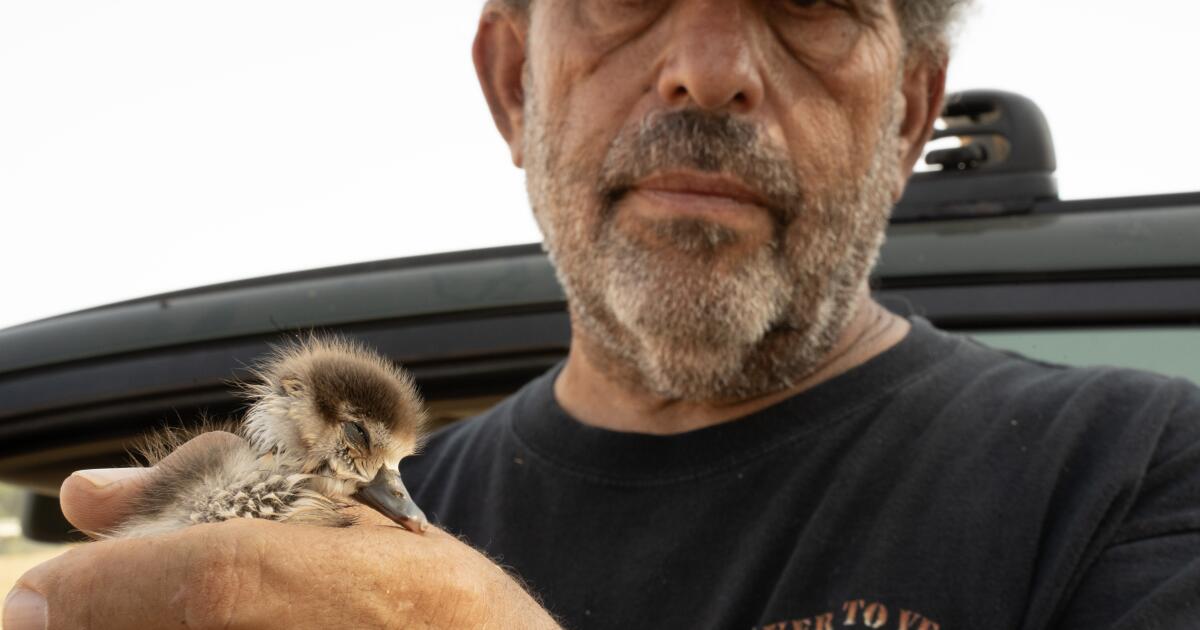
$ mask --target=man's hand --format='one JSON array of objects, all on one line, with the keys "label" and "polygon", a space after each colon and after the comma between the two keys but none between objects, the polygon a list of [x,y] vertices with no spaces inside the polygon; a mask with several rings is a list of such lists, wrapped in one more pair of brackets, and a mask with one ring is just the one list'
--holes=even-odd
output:
[{"label": "man's hand", "polygon": [[[156,628],[556,628],[554,621],[517,583],[484,556],[441,530],[431,529],[421,536],[407,531],[365,507],[359,511],[360,525],[342,529],[246,520],[196,526],[160,537],[94,542],[72,550],[25,573],[6,602],[3,619],[4,630]],[[61,500],[64,513],[74,525],[85,532],[102,532],[123,520],[129,497],[139,493],[155,470],[116,469],[75,473],[62,485]],[[204,435],[182,448],[210,448],[233,435]]]}]

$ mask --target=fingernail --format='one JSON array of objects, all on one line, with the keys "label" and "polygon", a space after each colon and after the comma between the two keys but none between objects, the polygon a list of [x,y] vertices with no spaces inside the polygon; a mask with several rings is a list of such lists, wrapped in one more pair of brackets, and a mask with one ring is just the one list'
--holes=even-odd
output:
[{"label": "fingernail", "polygon": [[109,468],[107,469],[94,469],[77,471],[73,474],[83,478],[93,485],[97,489],[103,488],[113,483],[122,481],[138,474],[139,469],[133,468]]},{"label": "fingernail", "polygon": [[15,588],[6,599],[4,605],[1,627],[7,630],[45,630],[48,626],[48,616],[46,600],[40,595],[35,592],[22,588]]}]

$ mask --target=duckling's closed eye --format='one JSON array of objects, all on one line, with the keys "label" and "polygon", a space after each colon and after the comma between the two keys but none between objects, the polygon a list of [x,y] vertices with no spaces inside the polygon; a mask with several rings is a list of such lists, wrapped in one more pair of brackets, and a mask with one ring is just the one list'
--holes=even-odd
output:
[{"label": "duckling's closed eye", "polygon": [[359,423],[355,422],[344,422],[342,428],[347,439],[353,444],[362,450],[366,450],[370,449],[370,440],[369,435]]}]

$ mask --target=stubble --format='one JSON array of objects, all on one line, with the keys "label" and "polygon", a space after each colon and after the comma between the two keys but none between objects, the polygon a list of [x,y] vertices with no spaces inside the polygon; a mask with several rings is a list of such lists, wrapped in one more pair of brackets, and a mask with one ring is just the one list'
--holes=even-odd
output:
[{"label": "stubble", "polygon": [[[570,306],[573,323],[589,341],[590,358],[617,379],[666,399],[704,401],[745,399],[786,389],[815,371],[854,316],[859,290],[874,264],[884,236],[891,199],[890,179],[897,168],[898,101],[892,101],[870,164],[861,177],[848,176],[820,195],[805,184],[784,152],[768,145],[754,124],[728,114],[686,110],[655,114],[611,142],[602,164],[589,164],[562,154],[559,140],[563,125],[546,119],[535,94],[528,94],[526,117],[526,172],[530,200]],[[655,172],[682,168],[734,175],[765,199],[774,232],[770,241],[747,248],[737,230],[699,218],[658,219],[641,232],[621,229],[617,215],[634,182]]]}]

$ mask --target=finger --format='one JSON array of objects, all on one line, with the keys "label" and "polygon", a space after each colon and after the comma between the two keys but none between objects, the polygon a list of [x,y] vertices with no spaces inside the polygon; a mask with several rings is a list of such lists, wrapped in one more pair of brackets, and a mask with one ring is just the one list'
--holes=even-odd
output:
[{"label": "finger", "polygon": [[233,609],[231,596],[243,594],[253,599],[257,594],[251,586],[259,581],[253,565],[239,560],[260,555],[252,550],[262,545],[263,537],[240,523],[233,523],[224,533],[214,526],[203,525],[156,537],[102,541],[80,546],[34,568],[21,577],[7,603],[3,619],[5,630],[61,630],[79,628],[102,630],[129,628],[134,622],[142,630],[189,627],[229,627]]},{"label": "finger", "polygon": [[256,519],[236,519],[225,523],[200,525],[161,536],[106,541],[80,546],[22,575],[2,617],[4,630],[121,629],[137,626],[140,630],[192,627],[285,627],[297,630],[334,627],[449,627],[432,621],[447,607],[439,605],[415,606],[415,602],[438,602],[449,593],[460,603],[459,571],[482,561],[490,573],[503,574],[471,548],[435,528],[418,537],[394,525],[340,529],[275,523]]},{"label": "finger", "polygon": [[9,630],[42,630],[79,627],[105,628],[117,626],[105,622],[111,615],[123,610],[132,613],[125,595],[126,589],[105,588],[104,583],[122,584],[137,591],[144,602],[161,598],[154,582],[141,584],[138,576],[123,574],[124,568],[137,562],[147,541],[121,541],[123,562],[114,562],[111,542],[94,543],[73,549],[30,570],[19,579],[13,591],[7,598],[3,615],[3,627]]},{"label": "finger", "polygon": [[[443,562],[444,547],[412,535],[391,523],[389,527],[404,534],[373,527],[340,529],[276,523],[255,519],[238,519],[222,523],[200,525],[160,536],[103,541],[82,545],[29,571],[19,579],[5,607],[3,630],[62,630],[84,628],[95,630],[206,628],[326,628],[340,625],[348,627],[383,627],[388,617],[406,627],[393,599],[379,600],[380,592],[394,592],[407,601],[420,601],[453,561]],[[392,570],[380,570],[381,557],[390,567],[401,556],[407,569],[399,576]],[[356,617],[374,609],[387,617],[366,622]],[[462,545],[456,541],[442,540],[444,544]]]},{"label": "finger", "polygon": [[63,514],[75,527],[95,538],[96,533],[109,528],[128,517],[129,499],[143,490],[152,473],[151,469],[125,468],[76,471],[64,481],[60,490],[60,503]]},{"label": "finger", "polygon": [[[121,468],[76,471],[64,481],[60,490],[60,503],[64,516],[77,528],[90,535],[108,530],[119,524],[129,516],[133,500],[152,482],[157,467],[147,468]],[[167,464],[179,457],[187,457],[195,454],[197,449],[227,448],[232,440],[242,441],[241,437],[225,432],[216,431],[203,434],[187,442],[162,461],[159,465]]]}]

